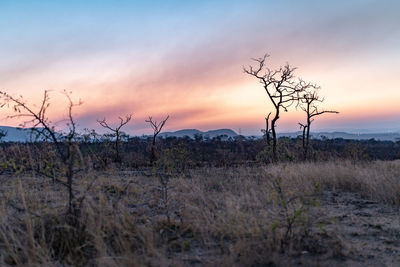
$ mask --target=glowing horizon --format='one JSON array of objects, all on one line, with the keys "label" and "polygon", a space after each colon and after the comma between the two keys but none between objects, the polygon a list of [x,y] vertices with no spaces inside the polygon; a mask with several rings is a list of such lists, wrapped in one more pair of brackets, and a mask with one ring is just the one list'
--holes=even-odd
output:
[{"label": "glowing horizon", "polygon": [[[85,104],[75,109],[75,117],[81,127],[101,129],[95,120],[105,118],[111,122],[126,114],[133,113],[133,120],[126,128],[126,133],[140,135],[151,131],[144,121],[149,115],[157,119],[170,115],[165,131],[195,128],[201,130],[227,128],[247,134],[259,134],[264,125],[264,116],[272,110],[264,91],[255,79],[243,73],[242,66],[252,64],[250,59],[267,53],[271,55],[269,62],[272,68],[288,63],[297,67],[297,76],[319,84],[326,100],[322,107],[340,111],[339,115],[325,115],[318,118],[313,125],[313,130],[400,130],[400,94],[398,70],[400,66],[400,18],[397,13],[400,7],[398,1],[337,1],[330,3],[323,1],[211,1],[182,2],[178,1],[99,1],[89,3],[81,1],[56,2],[52,1],[5,1],[0,2],[0,89],[14,95],[22,95],[31,103],[38,103],[44,90],[61,91],[65,89],[72,91],[75,99],[81,98]],[[281,132],[298,130],[298,123],[305,119],[293,109],[279,120],[277,130]],[[51,113],[54,121],[60,120],[64,113],[61,95],[53,91],[54,98]],[[1,120],[2,125],[16,126],[15,121]],[[5,118],[6,112],[0,109],[0,116]]]}]

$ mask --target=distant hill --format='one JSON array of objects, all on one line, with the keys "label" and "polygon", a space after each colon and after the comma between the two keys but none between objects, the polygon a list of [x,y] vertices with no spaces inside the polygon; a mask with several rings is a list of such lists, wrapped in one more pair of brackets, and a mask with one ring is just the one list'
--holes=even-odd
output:
[{"label": "distant hill", "polygon": [[219,136],[234,137],[239,135],[231,129],[224,129],[212,130],[204,132],[200,131],[196,129],[183,129],[185,130],[181,130],[173,132],[166,132],[160,133],[159,137],[160,136],[165,138],[168,137],[179,137],[177,138],[188,137],[193,138],[197,135],[201,135],[205,138],[214,138]]},{"label": "distant hill", "polygon": [[2,141],[7,142],[29,142],[31,139],[31,131],[28,129],[19,128],[13,127],[4,126],[0,126],[0,131],[6,133],[6,136],[2,138],[1,142]]},{"label": "distant hill", "polygon": [[[381,141],[399,141],[400,139],[400,133],[392,132],[394,133],[360,133],[358,134],[342,132],[313,132],[315,133],[310,133],[311,137],[317,139],[321,139],[324,137],[328,139],[343,138],[343,139],[356,140],[368,140],[373,139]],[[302,132],[298,131],[299,132],[283,133],[279,133],[278,135],[279,137],[284,136],[295,138],[302,135]]]}]

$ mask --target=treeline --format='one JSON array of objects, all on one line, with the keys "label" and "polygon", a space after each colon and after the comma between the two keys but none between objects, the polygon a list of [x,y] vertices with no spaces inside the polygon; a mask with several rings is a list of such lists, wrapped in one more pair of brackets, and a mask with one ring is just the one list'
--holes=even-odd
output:
[{"label": "treeline", "polygon": [[[121,169],[144,169],[154,166],[162,166],[176,172],[184,171],[190,168],[207,166],[226,167],[247,164],[267,164],[273,162],[273,156],[269,146],[265,146],[266,138],[247,138],[240,136],[233,138],[222,136],[211,139],[205,139],[199,136],[193,139],[188,137],[184,138],[171,137],[163,138],[157,138],[156,147],[153,148],[153,137],[126,137],[119,143],[119,155],[115,155],[115,142],[113,138],[98,135],[97,138],[80,138],[76,143],[79,153],[78,161],[83,165],[90,163],[88,167],[97,170],[106,170],[116,166]],[[400,142],[368,140],[349,140],[339,138],[335,139],[312,139],[309,161],[325,161],[335,159],[348,159],[356,161],[381,160],[391,160],[400,159]],[[1,163],[2,171],[27,171],[31,170],[42,171],[53,168],[57,163],[56,152],[52,143],[46,142],[38,142],[34,143],[4,143],[0,144],[1,152]],[[294,138],[280,137],[277,149],[280,162],[303,161],[302,137]]]}]

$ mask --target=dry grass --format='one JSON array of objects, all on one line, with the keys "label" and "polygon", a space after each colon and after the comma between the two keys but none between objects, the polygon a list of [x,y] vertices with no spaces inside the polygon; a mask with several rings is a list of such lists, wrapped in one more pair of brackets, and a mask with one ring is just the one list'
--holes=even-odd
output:
[{"label": "dry grass", "polygon": [[400,160],[395,161],[382,161],[354,163],[349,161],[341,162],[302,163],[286,165],[285,164],[272,167],[268,171],[273,175],[284,175],[289,185],[307,190],[312,186],[318,185],[325,190],[353,192],[359,193],[364,197],[379,201],[383,203],[400,206]]},{"label": "dry grass", "polygon": [[233,266],[267,266],[295,264],[304,250],[319,259],[338,261],[346,254],[345,249],[334,233],[327,233],[323,228],[323,209],[319,202],[320,193],[327,190],[338,192],[346,191],[359,193],[364,196],[387,204],[400,205],[400,161],[392,162],[373,162],[355,165],[349,162],[303,163],[282,164],[265,167],[218,169],[211,168],[194,170],[188,175],[171,178],[167,185],[162,185],[157,177],[97,173],[78,178],[78,188],[86,188],[95,175],[99,177],[87,195],[78,220],[71,224],[71,218],[65,216],[67,195],[61,186],[39,177],[1,177],[0,236],[0,265],[42,265],[149,266],[181,266],[191,264]]}]

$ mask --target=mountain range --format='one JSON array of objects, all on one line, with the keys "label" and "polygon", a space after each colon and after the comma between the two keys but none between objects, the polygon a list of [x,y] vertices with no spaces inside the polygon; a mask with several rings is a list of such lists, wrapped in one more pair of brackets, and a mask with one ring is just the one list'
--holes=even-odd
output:
[{"label": "mountain range", "polygon": [[[340,138],[354,140],[368,140],[373,139],[383,141],[400,141],[400,132],[384,133],[361,133],[357,134],[344,132],[315,132],[311,134],[312,138],[320,139],[324,138],[331,139]],[[164,138],[169,137],[176,137],[180,138],[185,137],[194,138],[197,136],[201,136],[204,138],[214,138],[220,136],[224,136],[224,138],[233,138],[239,135],[231,129],[221,129],[205,131],[201,131],[196,129],[184,129],[172,132],[162,132],[159,136]],[[0,131],[7,134],[0,140],[4,142],[29,142],[31,139],[30,129],[16,128],[17,127],[0,126]],[[302,132],[299,131],[295,132],[278,133],[278,137],[285,137],[296,138],[297,136],[301,136]],[[262,136],[251,136],[254,138],[259,138]]]},{"label": "mountain range", "polygon": [[173,132],[166,132],[160,133],[159,137],[160,136],[164,137],[179,137],[177,138],[186,137],[195,138],[196,135],[202,136],[205,138],[211,138],[211,139],[219,136],[234,137],[239,135],[231,129],[225,129],[211,130],[204,132],[201,131],[196,129],[182,129],[184,130],[180,130]]},{"label": "mountain range", "polygon": [[[333,139],[340,138],[352,140],[368,140],[373,139],[381,141],[399,141],[400,139],[400,133],[398,132],[386,133],[359,133],[335,132],[314,132],[309,134],[315,139],[323,139],[321,138]],[[299,131],[297,132],[279,133],[278,135],[279,137],[284,136],[292,138],[295,138],[302,135],[302,132]]]}]

